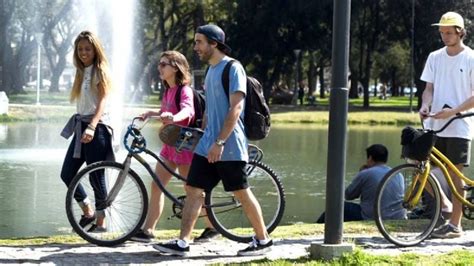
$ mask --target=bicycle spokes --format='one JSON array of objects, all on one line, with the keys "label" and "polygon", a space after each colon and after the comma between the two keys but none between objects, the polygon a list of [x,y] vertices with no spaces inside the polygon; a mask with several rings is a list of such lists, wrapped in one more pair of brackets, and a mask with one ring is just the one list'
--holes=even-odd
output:
[{"label": "bicycle spokes", "polygon": [[376,203],[374,216],[378,229],[388,241],[400,246],[412,246],[418,244],[429,236],[436,224],[440,211],[440,192],[436,182],[431,175],[428,175],[424,186],[420,182],[420,177],[423,173],[417,165],[406,164],[394,168],[385,175],[378,188],[376,196]]},{"label": "bicycle spokes", "polygon": [[[144,184],[133,171],[125,171],[122,164],[111,162],[99,162],[88,166],[79,172],[70,184],[66,198],[66,209],[68,218],[75,231],[86,240],[97,245],[112,246],[122,243],[128,239],[142,224],[146,216],[146,212],[148,208],[148,198]],[[100,209],[105,215],[105,229],[100,231],[91,227],[94,222],[84,227],[79,224],[83,212],[76,200],[80,202],[86,195],[90,204],[96,211]],[[106,195],[114,195],[109,198],[108,205],[102,206],[102,193],[98,193],[97,188],[94,184],[99,180],[104,183],[106,188]]]}]

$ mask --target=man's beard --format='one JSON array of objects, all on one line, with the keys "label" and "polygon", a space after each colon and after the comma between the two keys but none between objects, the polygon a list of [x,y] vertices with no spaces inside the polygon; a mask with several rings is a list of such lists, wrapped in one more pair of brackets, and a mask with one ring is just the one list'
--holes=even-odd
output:
[{"label": "man's beard", "polygon": [[210,58],[211,58],[213,53],[212,54],[211,50],[207,50],[206,52],[202,53],[201,61],[205,62],[209,62]]}]

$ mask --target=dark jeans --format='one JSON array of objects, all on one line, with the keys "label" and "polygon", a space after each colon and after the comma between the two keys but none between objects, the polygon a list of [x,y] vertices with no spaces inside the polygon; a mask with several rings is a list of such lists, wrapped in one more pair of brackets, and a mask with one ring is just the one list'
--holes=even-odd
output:
[{"label": "dark jeans", "polygon": [[[74,147],[75,143],[75,137],[73,136],[64,160],[60,176],[64,183],[68,186],[79,170],[85,161],[87,165],[92,163],[105,160],[108,152],[112,149],[111,144],[111,138],[110,134],[105,126],[101,124],[98,124],[95,131],[95,134],[91,142],[82,145],[81,154],[81,158],[73,158]],[[94,191],[96,209],[101,210],[105,209],[104,203],[107,196],[107,192],[103,170],[101,171],[96,171],[88,177]],[[87,195],[81,185],[79,185],[74,196],[77,202],[82,202],[86,199]],[[82,133],[87,127],[87,123],[82,122]]]},{"label": "dark jeans", "polygon": [[[345,201],[344,204],[344,222],[351,221],[359,221],[363,220],[361,213],[361,206],[358,204],[351,202]],[[318,219],[316,223],[324,223],[325,221],[325,213],[324,211]]]}]

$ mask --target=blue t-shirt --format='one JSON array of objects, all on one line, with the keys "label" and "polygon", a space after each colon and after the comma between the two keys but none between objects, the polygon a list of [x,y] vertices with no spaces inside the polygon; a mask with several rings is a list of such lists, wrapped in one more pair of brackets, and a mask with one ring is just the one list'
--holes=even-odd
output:
[{"label": "blue t-shirt", "polygon": [[[230,107],[230,102],[224,91],[222,80],[222,74],[225,66],[232,58],[225,56],[218,64],[210,66],[206,75],[204,84],[206,100],[206,104],[205,115],[207,120],[207,124],[204,130],[204,134],[200,140],[195,150],[196,154],[206,157],[210,148],[214,144],[222,129]],[[239,119],[231,134],[226,141],[221,159],[221,161],[248,161],[247,145],[248,145],[244,130],[243,119]],[[246,74],[241,64],[235,62],[231,67],[229,73],[230,87],[229,85],[230,95],[237,92],[242,92],[246,95]],[[240,116],[243,118],[243,111]],[[245,102],[245,97],[241,100]]]},{"label": "blue t-shirt", "polygon": [[[386,165],[377,165],[359,172],[345,191],[345,200],[352,200],[360,197],[361,213],[364,220],[374,219],[373,211],[378,187],[385,174],[392,169]],[[406,214],[400,203],[403,199],[404,195],[404,178],[400,175],[389,184],[382,200],[382,216],[386,219],[404,219]]]}]

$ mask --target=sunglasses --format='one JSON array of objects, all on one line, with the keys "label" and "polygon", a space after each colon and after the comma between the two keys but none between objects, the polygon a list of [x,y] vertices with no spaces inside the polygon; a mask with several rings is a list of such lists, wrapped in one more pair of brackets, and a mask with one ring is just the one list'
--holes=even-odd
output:
[{"label": "sunglasses", "polygon": [[161,68],[163,68],[167,66],[167,65],[172,66],[172,64],[170,63],[163,62],[159,62],[159,65],[157,65]]}]

